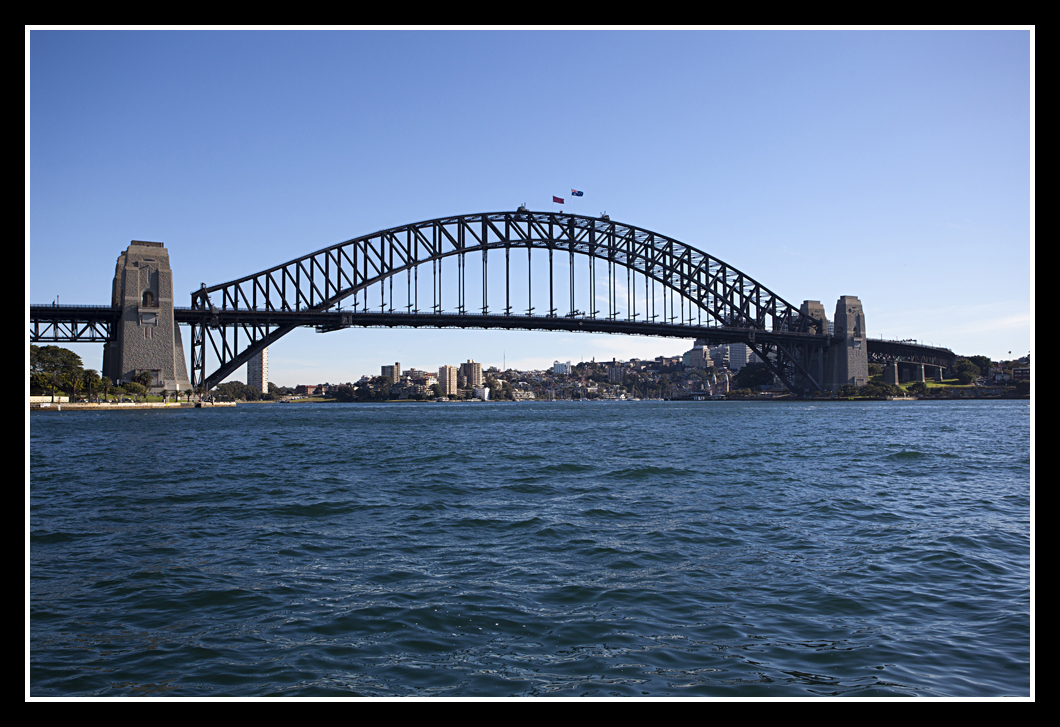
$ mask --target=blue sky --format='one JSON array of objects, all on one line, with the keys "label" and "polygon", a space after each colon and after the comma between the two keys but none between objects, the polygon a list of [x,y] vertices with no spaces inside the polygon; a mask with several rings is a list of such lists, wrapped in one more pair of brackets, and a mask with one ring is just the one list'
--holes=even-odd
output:
[{"label": "blue sky", "polygon": [[[27,303],[107,304],[115,260],[132,239],[162,241],[169,251],[177,290],[187,292],[242,276],[375,230],[445,215],[515,209],[552,209],[551,196],[584,189],[572,211],[609,216],[689,243],[740,269],[793,303],[820,299],[831,314],[840,295],[861,297],[870,337],[914,338],[968,355],[1019,356],[1031,351],[1033,305],[1033,41],[1032,30],[29,30],[27,34]],[[488,366],[544,367],[554,361],[678,355],[692,343],[655,338],[553,333],[366,329],[323,334],[298,329],[270,349],[270,379],[281,385],[355,380],[387,363],[429,369],[474,358]],[[89,368],[101,368],[102,345],[73,346]]]}]

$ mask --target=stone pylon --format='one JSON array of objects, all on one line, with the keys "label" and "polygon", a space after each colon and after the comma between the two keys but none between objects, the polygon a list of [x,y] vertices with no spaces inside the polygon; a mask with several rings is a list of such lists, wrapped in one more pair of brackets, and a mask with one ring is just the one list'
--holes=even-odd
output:
[{"label": "stone pylon", "polygon": [[830,391],[835,392],[841,386],[849,384],[858,387],[868,384],[868,357],[865,318],[861,302],[857,296],[843,296],[838,299],[834,320],[834,337],[826,357],[826,377]]},{"label": "stone pylon", "polygon": [[112,288],[112,306],[121,308],[121,319],[117,326],[116,340],[105,344],[103,374],[120,383],[132,381],[143,371],[151,374],[151,391],[183,391],[191,389],[180,331],[175,322],[173,280],[168,253],[163,243],[135,241],[118,258]]},{"label": "stone pylon", "polygon": [[[803,365],[820,387],[827,387],[826,374],[828,349],[818,346],[805,348],[805,358]],[[818,301],[807,300],[802,303],[800,310],[803,316],[820,321],[820,333],[824,334],[828,332],[828,321],[824,306]]]}]

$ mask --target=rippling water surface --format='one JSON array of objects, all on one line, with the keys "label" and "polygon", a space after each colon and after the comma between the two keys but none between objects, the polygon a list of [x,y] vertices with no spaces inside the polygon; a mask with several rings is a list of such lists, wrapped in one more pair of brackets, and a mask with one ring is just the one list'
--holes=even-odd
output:
[{"label": "rippling water surface", "polygon": [[921,696],[1030,695],[1030,410],[1027,401],[949,402],[791,403],[689,402],[348,405],[249,405],[217,410],[34,413],[30,419],[30,694],[34,696]]}]

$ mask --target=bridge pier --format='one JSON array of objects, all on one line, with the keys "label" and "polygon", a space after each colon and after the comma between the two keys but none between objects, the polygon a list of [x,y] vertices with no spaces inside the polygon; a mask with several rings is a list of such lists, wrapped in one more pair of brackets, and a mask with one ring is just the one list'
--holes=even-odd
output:
[{"label": "bridge pier", "polygon": [[886,364],[884,368],[884,383],[892,385],[898,385],[899,383],[898,361],[891,361]]},{"label": "bridge pier", "polygon": [[145,371],[152,377],[148,389],[153,392],[187,390],[191,388],[180,332],[174,316],[173,279],[168,254],[163,243],[135,241],[118,258],[112,286],[112,306],[120,309],[120,321],[116,324],[114,339],[106,343],[104,349],[103,374],[119,384],[132,381]]}]

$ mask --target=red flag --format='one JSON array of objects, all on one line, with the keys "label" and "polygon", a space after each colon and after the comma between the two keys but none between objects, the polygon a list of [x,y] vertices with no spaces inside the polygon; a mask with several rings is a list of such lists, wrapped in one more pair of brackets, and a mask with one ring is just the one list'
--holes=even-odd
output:
[{"label": "red flag", "polygon": [[553,203],[565,204],[564,203],[564,199],[559,197],[553,196]]}]

